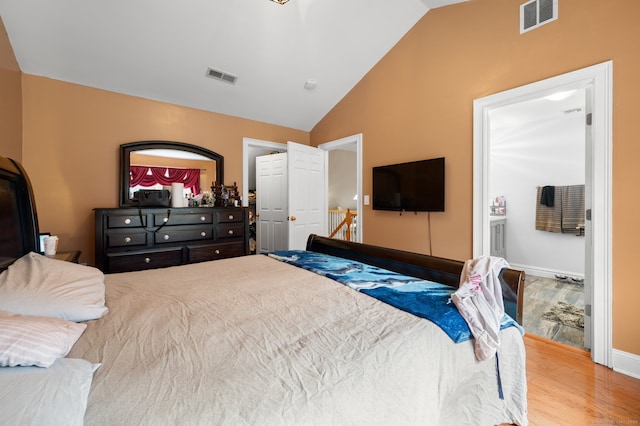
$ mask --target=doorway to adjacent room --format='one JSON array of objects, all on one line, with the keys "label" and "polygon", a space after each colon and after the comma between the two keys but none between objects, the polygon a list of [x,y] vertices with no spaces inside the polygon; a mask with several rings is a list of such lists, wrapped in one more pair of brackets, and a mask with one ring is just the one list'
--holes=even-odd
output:
[{"label": "doorway to adjacent room", "polygon": [[568,90],[585,89],[585,109],[593,113],[586,118],[590,121],[586,131],[585,176],[585,304],[586,310],[585,335],[591,346],[591,357],[595,362],[612,367],[611,320],[611,164],[612,78],[612,62],[607,62],[499,93],[474,101],[474,256],[490,253],[490,210],[487,202],[494,196],[490,193],[491,147],[492,143],[491,118],[492,111],[502,107]]}]

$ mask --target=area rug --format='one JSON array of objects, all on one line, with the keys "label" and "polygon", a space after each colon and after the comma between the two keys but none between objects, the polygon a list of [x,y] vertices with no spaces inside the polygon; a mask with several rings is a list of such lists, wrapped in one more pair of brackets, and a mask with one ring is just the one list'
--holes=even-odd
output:
[{"label": "area rug", "polygon": [[560,324],[579,329],[584,329],[584,309],[562,302],[557,302],[557,304],[552,307],[550,311],[546,312],[542,315],[543,319],[555,322]]}]

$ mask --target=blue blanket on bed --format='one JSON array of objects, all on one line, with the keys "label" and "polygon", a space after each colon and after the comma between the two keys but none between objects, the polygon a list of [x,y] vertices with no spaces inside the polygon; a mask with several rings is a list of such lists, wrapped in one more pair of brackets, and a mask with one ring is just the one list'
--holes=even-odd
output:
[{"label": "blue blanket on bed", "polygon": [[[328,255],[308,251],[288,250],[274,252],[267,254],[271,257],[327,277],[397,308],[415,315],[429,320],[437,325],[456,343],[467,341],[473,337],[467,324],[450,298],[456,289],[450,286],[404,275],[359,262]],[[511,326],[515,326],[523,333],[522,329],[512,318],[505,314],[502,320],[501,329]]]}]

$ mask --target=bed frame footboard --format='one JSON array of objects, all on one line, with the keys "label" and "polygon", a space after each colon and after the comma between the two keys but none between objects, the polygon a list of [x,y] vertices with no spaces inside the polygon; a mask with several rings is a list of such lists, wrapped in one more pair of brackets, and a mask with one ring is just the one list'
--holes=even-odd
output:
[{"label": "bed frame footboard", "polygon": [[[460,261],[376,246],[366,244],[327,238],[312,234],[308,238],[306,250],[340,257],[368,264],[403,274],[449,285],[458,288],[464,262]],[[525,272],[518,270],[503,268],[500,274],[505,311],[521,325]]]}]

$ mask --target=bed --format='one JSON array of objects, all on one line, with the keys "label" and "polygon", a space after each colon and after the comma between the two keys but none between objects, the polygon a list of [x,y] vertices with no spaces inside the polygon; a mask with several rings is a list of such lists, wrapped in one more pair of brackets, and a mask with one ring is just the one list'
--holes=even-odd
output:
[{"label": "bed", "polygon": [[[1,211],[2,228],[19,227],[22,242],[19,250],[0,247],[3,273],[0,277],[0,321],[26,322],[39,320],[64,335],[62,348],[50,356],[48,366],[20,365],[0,367],[0,424],[173,425],[392,425],[527,424],[525,360],[522,330],[513,320],[501,328],[497,357],[479,362],[474,353],[474,338],[453,337],[448,326],[396,307],[394,302],[373,295],[375,289],[397,290],[399,285],[434,287],[442,305],[459,284],[463,262],[310,235],[306,250],[247,256],[154,270],[104,275],[94,268],[46,258],[35,253],[37,245],[37,216],[27,175],[18,163],[0,158],[0,180],[5,180],[3,202],[11,199],[12,213]],[[515,320],[521,320],[523,272],[505,268],[499,272],[506,313]],[[357,288],[341,278],[359,276],[360,285],[374,275],[383,275],[389,287],[377,284]],[[54,289],[48,292],[38,288],[25,295],[21,289],[40,286]],[[418,308],[428,317],[432,310],[421,303]],[[448,317],[455,316],[455,307],[446,306]],[[8,245],[8,238],[0,234],[0,245]]]}]

